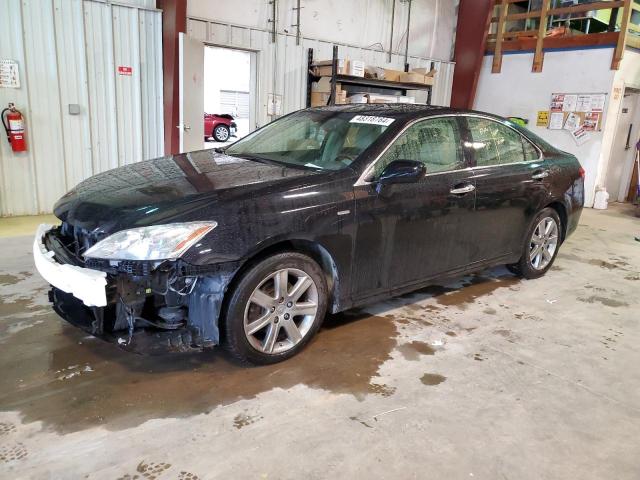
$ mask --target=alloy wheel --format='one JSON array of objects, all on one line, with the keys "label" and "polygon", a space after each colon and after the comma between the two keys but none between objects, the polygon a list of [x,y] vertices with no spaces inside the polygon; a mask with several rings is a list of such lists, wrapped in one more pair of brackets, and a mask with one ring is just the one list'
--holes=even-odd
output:
[{"label": "alloy wheel", "polygon": [[311,276],[301,270],[292,268],[285,268],[272,273],[261,281],[250,296],[245,308],[244,319],[244,331],[247,339],[251,346],[262,353],[271,354],[278,354],[289,350],[302,341],[309,332],[315,321],[318,309],[318,289]]},{"label": "alloy wheel", "polygon": [[532,267],[537,270],[543,270],[549,265],[553,258],[558,245],[558,225],[554,218],[550,217],[544,217],[537,225],[534,230],[530,241],[529,258]]},{"label": "alloy wheel", "polygon": [[215,137],[220,141],[225,141],[227,140],[229,136],[229,132],[225,127],[219,126],[215,128]]}]

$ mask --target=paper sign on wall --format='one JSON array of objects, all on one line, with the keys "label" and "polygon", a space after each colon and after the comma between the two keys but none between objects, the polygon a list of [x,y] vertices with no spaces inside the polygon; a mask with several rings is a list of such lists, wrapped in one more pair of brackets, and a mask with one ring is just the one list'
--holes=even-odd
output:
[{"label": "paper sign on wall", "polygon": [[603,111],[606,98],[606,94],[597,94],[591,96],[591,111],[594,112],[601,112]]},{"label": "paper sign on wall", "polygon": [[564,100],[565,95],[563,94],[553,94],[552,97],[550,107],[550,111],[553,112],[563,112]]},{"label": "paper sign on wall", "polygon": [[615,100],[619,100],[622,93],[622,88],[618,87],[614,87],[613,92],[613,99]]},{"label": "paper sign on wall", "polygon": [[566,94],[568,95],[564,95],[564,100],[562,108],[562,111],[567,112],[572,112],[576,110],[576,107],[578,99],[578,95],[570,94]]},{"label": "paper sign on wall", "polygon": [[563,128],[564,120],[564,116],[563,112],[553,112],[550,116],[549,124],[548,128],[554,130],[560,130]]},{"label": "paper sign on wall", "polygon": [[536,126],[545,127],[547,127],[549,123],[549,111],[538,111],[537,115]]},{"label": "paper sign on wall", "polygon": [[268,94],[267,107],[267,114],[271,116],[277,116],[281,115],[282,105],[282,95],[276,94],[272,94]]},{"label": "paper sign on wall", "polygon": [[564,125],[564,129],[571,131],[573,131],[577,129],[580,125],[580,118],[574,112],[570,112],[567,118]]},{"label": "paper sign on wall", "polygon": [[578,146],[579,146],[585,143],[589,140],[589,134],[584,128],[580,127],[571,132],[571,134],[575,141]]},{"label": "paper sign on wall", "polygon": [[571,111],[586,112],[591,110],[591,95],[578,95],[577,98],[577,102],[575,108]]},{"label": "paper sign on wall", "polygon": [[0,61],[0,87],[7,88],[20,88],[20,83],[18,63],[15,60],[4,59]]},{"label": "paper sign on wall", "polygon": [[586,131],[596,131],[600,120],[600,112],[592,112],[586,113],[584,122],[582,126]]},{"label": "paper sign on wall", "polygon": [[130,76],[132,76],[132,67],[126,66],[118,66],[117,70],[119,75]]}]

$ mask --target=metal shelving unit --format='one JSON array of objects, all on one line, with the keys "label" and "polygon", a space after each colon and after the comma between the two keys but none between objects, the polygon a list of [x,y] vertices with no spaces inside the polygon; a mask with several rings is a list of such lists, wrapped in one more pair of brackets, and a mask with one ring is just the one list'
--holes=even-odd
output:
[{"label": "metal shelving unit", "polygon": [[[422,83],[404,82],[399,82],[359,77],[341,74],[337,74],[338,50],[338,46],[333,45],[332,64],[330,79],[331,87],[330,96],[327,105],[335,105],[336,87],[338,82],[345,87],[343,89],[353,93],[372,93],[385,94],[406,95],[408,90],[420,90],[427,91],[427,104],[431,104],[432,85],[427,85]],[[308,54],[308,60],[307,99],[306,104],[307,108],[311,106],[311,100],[312,84],[320,80],[323,77],[316,76],[313,72],[314,62],[313,53],[313,49],[309,47]]]}]

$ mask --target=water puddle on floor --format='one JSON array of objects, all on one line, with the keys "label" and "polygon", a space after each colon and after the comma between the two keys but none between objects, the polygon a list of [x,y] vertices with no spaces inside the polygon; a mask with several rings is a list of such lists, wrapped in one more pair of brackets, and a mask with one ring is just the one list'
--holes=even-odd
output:
[{"label": "water puddle on floor", "polygon": [[[249,399],[275,388],[287,390],[300,384],[334,393],[350,394],[359,399],[371,394],[386,396],[393,395],[396,389],[372,381],[383,363],[391,358],[391,353],[397,348],[404,359],[414,361],[436,352],[431,345],[415,340],[398,345],[401,315],[396,318],[392,315],[377,316],[355,310],[327,318],[321,331],[299,355],[284,363],[262,367],[239,366],[219,349],[198,354],[181,354],[161,356],[142,356],[122,351],[115,346],[94,338],[67,324],[46,307],[36,306],[29,298],[0,304],[0,328],[19,321],[33,322],[33,328],[13,329],[9,336],[0,336],[0,365],[4,366],[0,380],[0,410],[18,410],[24,417],[24,422],[43,421],[47,427],[62,432],[69,432],[100,425],[115,430],[134,426],[153,418],[189,416],[208,412],[218,406],[232,403],[240,399]],[[430,287],[394,302],[393,308],[412,307],[412,302],[433,299],[440,307],[453,306],[464,309],[466,304],[499,288],[513,286],[518,280],[513,277],[487,277],[473,276],[452,287]],[[426,376],[422,378],[424,384],[433,385],[445,380]],[[31,318],[25,318],[25,312],[32,312]],[[450,330],[446,335],[455,336]]]},{"label": "water puddle on floor", "polygon": [[53,313],[37,317],[46,321],[42,324],[16,333],[0,345],[0,363],[4,369],[0,382],[0,410],[20,410],[26,423],[40,420],[60,431],[67,432],[102,424],[114,429],[134,426],[152,418],[187,416],[208,411],[219,405],[228,404],[243,398],[252,398],[261,393],[276,388],[287,389],[300,384],[337,393],[347,393],[362,398],[372,391],[370,382],[396,345],[397,330],[392,318],[352,312],[328,317],[323,328],[302,353],[288,362],[264,367],[247,367],[237,365],[219,350],[196,354],[157,356],[143,356],[125,352],[114,346],[93,338],[66,324]]}]

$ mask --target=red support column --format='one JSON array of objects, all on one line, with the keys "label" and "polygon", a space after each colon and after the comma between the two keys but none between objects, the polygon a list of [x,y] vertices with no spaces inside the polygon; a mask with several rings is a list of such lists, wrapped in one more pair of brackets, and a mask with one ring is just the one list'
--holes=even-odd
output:
[{"label": "red support column", "polygon": [[166,155],[178,153],[179,149],[179,133],[177,127],[179,120],[179,84],[178,33],[186,31],[186,22],[187,0],[157,0],[157,8],[163,9],[162,31],[163,53],[163,83],[164,115],[164,138]]},{"label": "red support column", "polygon": [[493,10],[494,0],[460,0],[458,15],[454,56],[455,66],[452,90],[451,107],[469,109],[473,108],[477,83],[486,47],[487,35],[487,21]]}]

